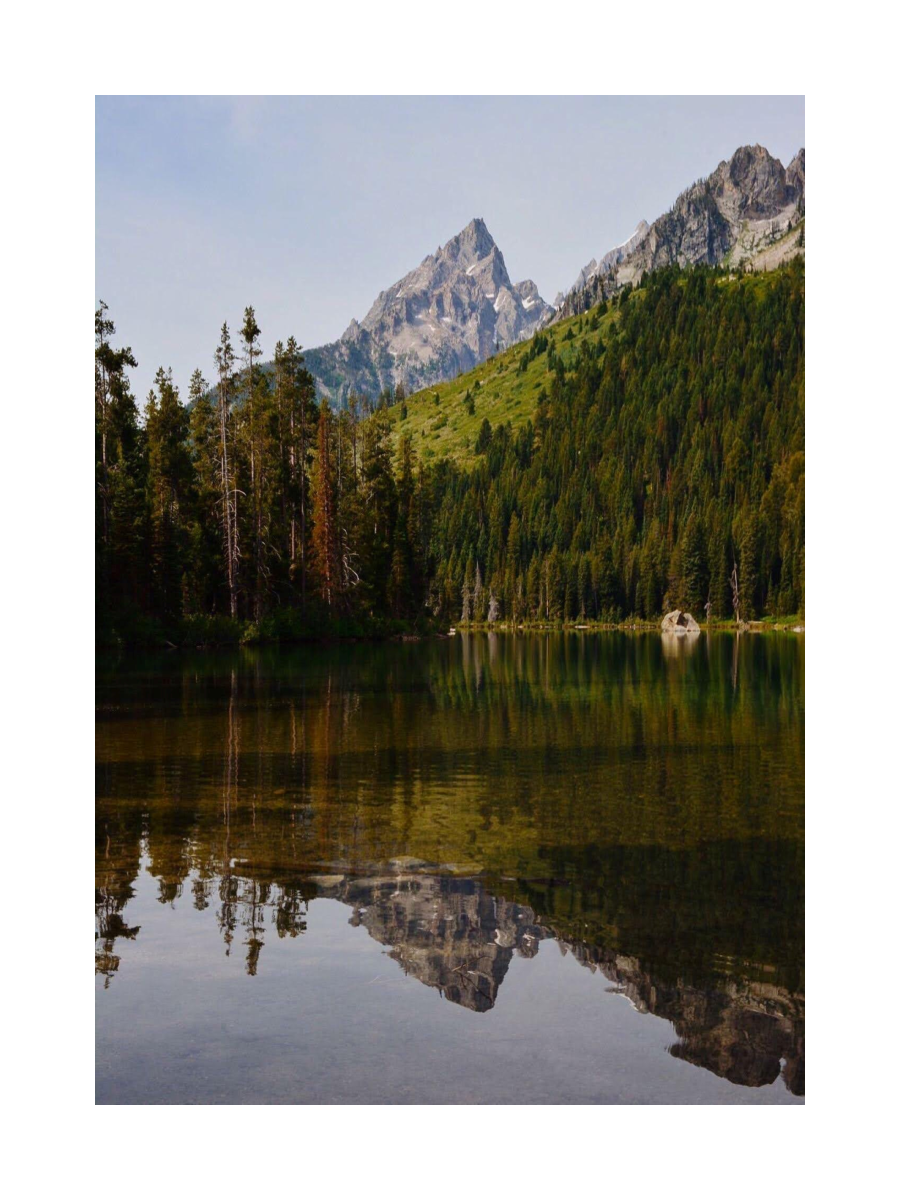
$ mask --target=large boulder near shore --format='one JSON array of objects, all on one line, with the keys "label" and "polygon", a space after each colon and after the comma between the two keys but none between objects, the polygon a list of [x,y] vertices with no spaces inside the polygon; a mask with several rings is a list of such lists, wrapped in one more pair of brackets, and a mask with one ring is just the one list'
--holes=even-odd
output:
[{"label": "large boulder near shore", "polygon": [[664,616],[661,628],[663,633],[700,633],[700,628],[697,622],[690,613],[674,610]]}]

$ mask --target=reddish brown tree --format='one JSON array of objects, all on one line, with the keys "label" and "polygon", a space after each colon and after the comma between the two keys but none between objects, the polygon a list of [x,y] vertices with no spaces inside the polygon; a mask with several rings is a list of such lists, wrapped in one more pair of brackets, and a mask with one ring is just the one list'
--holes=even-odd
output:
[{"label": "reddish brown tree", "polygon": [[320,409],[313,492],[312,531],[312,557],[318,592],[330,611],[338,605],[341,591],[340,580],[339,544],[334,469],[332,457],[332,419],[327,399],[323,397]]}]

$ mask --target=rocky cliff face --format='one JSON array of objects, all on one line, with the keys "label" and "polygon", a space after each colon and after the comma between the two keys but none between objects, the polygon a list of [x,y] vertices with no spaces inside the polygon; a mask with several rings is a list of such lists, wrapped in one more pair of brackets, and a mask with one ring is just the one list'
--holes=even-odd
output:
[{"label": "rocky cliff face", "polygon": [[374,397],[386,386],[404,385],[408,392],[452,377],[477,365],[493,353],[531,335],[553,313],[530,280],[512,284],[501,252],[480,217],[391,287],[381,292],[362,322],[353,321],[338,341],[306,353],[306,362],[321,390],[339,404],[352,392]]},{"label": "rocky cliff face", "polygon": [[627,283],[637,283],[645,272],[669,265],[720,264],[770,268],[804,250],[801,223],[805,210],[805,152],[802,148],[786,168],[761,145],[740,147],[728,162],[723,161],[709,177],[696,182],[679,196],[671,210],[648,226],[643,221],[625,244],[584,268],[559,308],[561,316],[582,312]]}]

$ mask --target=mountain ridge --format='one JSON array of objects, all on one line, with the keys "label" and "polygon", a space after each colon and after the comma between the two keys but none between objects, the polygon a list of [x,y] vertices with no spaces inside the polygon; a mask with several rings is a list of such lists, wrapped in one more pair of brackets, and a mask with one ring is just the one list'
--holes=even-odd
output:
[{"label": "mountain ridge", "polygon": [[802,147],[786,167],[760,144],[741,146],[709,175],[694,182],[679,195],[670,209],[651,223],[641,219],[628,239],[584,265],[570,288],[548,305],[530,277],[513,284],[502,252],[481,217],[477,217],[395,283],[380,292],[362,320],[352,319],[338,340],[305,352],[306,364],[316,381],[318,391],[340,407],[353,393],[373,398],[401,387],[407,394],[451,380],[562,318],[581,314],[627,285],[638,283],[645,273],[670,265],[717,265],[768,270],[804,252],[805,183],[805,151]]},{"label": "mountain ridge", "polygon": [[723,265],[769,269],[804,251],[802,223],[805,215],[805,148],[800,149],[786,168],[763,145],[740,146],[728,160],[722,160],[711,174],[694,182],[679,195],[670,209],[648,225],[642,221],[627,242],[584,267],[564,298],[558,302],[553,320],[583,312],[625,285],[637,283],[646,272],[670,265]]}]

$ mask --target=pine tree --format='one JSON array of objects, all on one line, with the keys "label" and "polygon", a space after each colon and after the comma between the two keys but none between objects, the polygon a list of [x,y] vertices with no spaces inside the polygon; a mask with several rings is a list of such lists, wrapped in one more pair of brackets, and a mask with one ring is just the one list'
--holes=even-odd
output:
[{"label": "pine tree", "polygon": [[273,436],[269,387],[266,375],[257,367],[260,356],[260,331],[253,307],[248,305],[244,312],[244,324],[240,330],[245,368],[243,383],[243,404],[240,415],[249,465],[249,514],[251,518],[249,541],[252,547],[253,615],[258,622],[263,613],[270,575],[268,531],[272,481],[270,468],[272,464]]},{"label": "pine tree", "polygon": [[230,616],[237,617],[239,580],[238,499],[239,491],[236,480],[233,448],[232,408],[235,386],[234,370],[235,359],[227,323],[223,323],[215,356],[217,375],[217,399],[219,434],[219,481],[221,496],[221,516]]},{"label": "pine tree", "polygon": [[475,564],[470,553],[467,561],[462,583],[462,614],[460,619],[462,623],[471,622],[475,617],[473,602],[473,594],[475,579]]},{"label": "pine tree", "polygon": [[384,612],[387,608],[387,595],[393,555],[394,528],[397,517],[397,495],[391,460],[391,423],[385,411],[380,409],[364,424],[360,470],[360,505],[357,515],[359,534],[359,552],[362,565],[360,572],[368,602],[374,612]]},{"label": "pine tree", "polygon": [[189,565],[189,611],[199,615],[217,611],[218,594],[225,572],[220,532],[219,511],[220,500],[218,431],[216,413],[210,399],[210,386],[198,367],[192,374],[189,387],[190,433],[190,448],[193,467],[195,502],[190,534]]},{"label": "pine tree", "polygon": [[332,458],[332,420],[327,398],[322,398],[319,413],[316,461],[314,475],[312,506],[312,560],[319,595],[329,611],[337,610],[342,596],[334,468]]},{"label": "pine tree", "polygon": [[146,469],[145,440],[138,419],[137,407],[131,393],[126,368],[138,366],[129,346],[115,350],[109,342],[116,328],[109,316],[107,305],[101,301],[95,316],[95,475],[96,592],[98,619],[104,623],[112,622],[126,609],[136,612],[146,594],[146,507],[145,484]]},{"label": "pine tree", "polygon": [[[705,540],[698,520],[692,512],[688,520],[682,541],[681,554],[681,607],[693,613],[699,613],[703,607],[709,592],[710,579],[706,558]],[[646,615],[653,615],[652,610]]]},{"label": "pine tree", "polygon": [[389,589],[390,608],[394,616],[412,615],[420,603],[416,565],[415,493],[416,487],[414,472],[415,462],[411,436],[403,435],[399,444],[397,486],[397,501],[396,520]]},{"label": "pine tree", "polygon": [[514,572],[518,572],[521,565],[522,539],[521,524],[517,513],[513,512],[510,521],[507,535],[506,556],[506,563]]},{"label": "pine tree", "polygon": [[155,376],[156,392],[151,391],[146,409],[146,430],[148,453],[148,495],[150,515],[152,576],[157,612],[169,626],[181,616],[183,608],[183,576],[186,562],[187,540],[193,496],[194,473],[188,445],[189,415],[180,402],[178,391],[173,382],[171,370],[160,368]]},{"label": "pine tree", "polygon": [[480,621],[483,619],[483,596],[484,590],[480,564],[476,563],[474,585],[472,594],[473,616],[473,620]]},{"label": "pine tree", "polygon": [[752,510],[744,514],[740,525],[739,546],[741,593],[741,604],[744,621],[753,620],[758,614],[759,559],[759,527],[757,515]]}]

